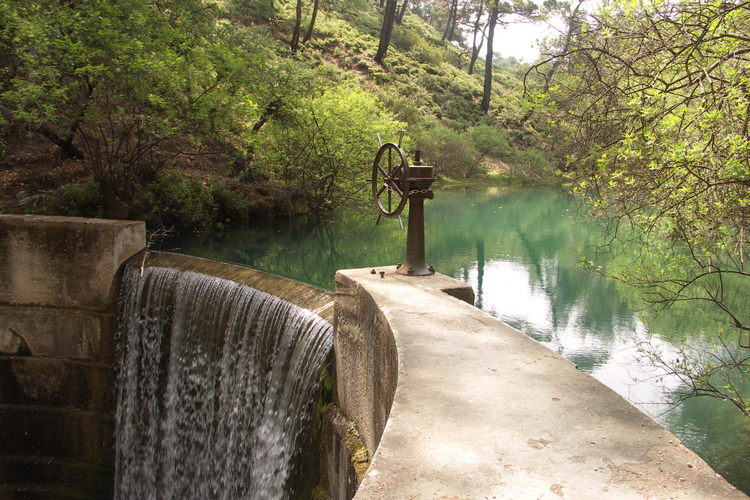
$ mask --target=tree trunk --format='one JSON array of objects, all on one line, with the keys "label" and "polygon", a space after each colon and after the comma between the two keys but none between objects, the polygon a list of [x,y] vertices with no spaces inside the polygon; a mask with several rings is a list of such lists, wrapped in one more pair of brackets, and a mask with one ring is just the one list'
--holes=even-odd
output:
[{"label": "tree trunk", "polygon": [[[579,1],[569,17],[567,19],[567,28],[563,46],[561,52],[560,52],[563,56],[568,53],[573,39],[579,30],[581,25],[577,22],[578,15],[584,0],[579,0]],[[563,57],[557,57],[553,63],[549,73],[546,75],[544,89],[545,94],[549,89],[550,83],[560,65],[563,61]]]},{"label": "tree trunk", "polygon": [[403,0],[403,2],[401,8],[398,12],[395,19],[395,23],[400,26],[402,23],[405,12],[407,10],[408,0]]},{"label": "tree trunk", "polygon": [[300,37],[301,28],[302,6],[302,0],[297,0],[296,3],[295,20],[295,24],[293,32],[292,37],[290,48],[292,53],[294,53],[298,50]]},{"label": "tree trunk", "polygon": [[[480,30],[480,24],[484,6],[486,1],[480,0],[479,7],[473,29],[473,36],[471,54],[468,70],[468,74],[473,74],[477,59],[482,46],[484,44],[485,34],[484,30]],[[479,44],[477,44],[477,35],[481,33]]]},{"label": "tree trunk", "polygon": [[40,133],[43,135],[54,144],[59,147],[64,158],[69,159],[75,159],[84,160],[84,155],[73,143],[73,134],[69,134],[66,138],[62,138],[49,127],[46,125],[42,125],[39,129]]},{"label": "tree trunk", "polygon": [[453,5],[453,21],[450,27],[450,31],[448,35],[448,41],[453,41],[455,38],[455,32],[458,25],[459,16],[458,15],[458,0],[454,0]]},{"label": "tree trunk", "polygon": [[387,0],[384,12],[383,23],[381,30],[379,46],[375,57],[375,61],[382,65],[388,48],[393,28],[397,6],[397,0]]},{"label": "tree trunk", "polygon": [[442,41],[450,41],[455,30],[455,25],[457,18],[457,8],[458,0],[451,0],[450,7],[446,27],[442,37]]},{"label": "tree trunk", "polygon": [[[249,173],[249,169],[254,160],[255,154],[255,146],[252,141],[249,147],[247,153],[243,154],[236,150],[233,151],[233,170],[239,173],[241,178],[247,178]],[[254,136],[257,135],[270,118],[280,110],[283,104],[281,99],[275,99],[268,104],[259,118],[253,126],[250,133]]]},{"label": "tree trunk", "polygon": [[74,145],[73,141],[83,122],[89,106],[96,84],[89,81],[87,77],[81,82],[85,91],[86,98],[77,116],[68,128],[67,132],[63,138],[46,124],[42,124],[39,128],[39,132],[45,137],[60,148],[63,158],[83,160],[84,156],[83,152]]},{"label": "tree trunk", "polygon": [[483,97],[481,105],[481,110],[485,113],[489,112],[490,99],[492,84],[492,78],[493,46],[494,32],[497,22],[499,6],[499,0],[492,0],[492,6],[488,23],[487,48],[487,52],[485,66]]},{"label": "tree trunk", "polygon": [[314,25],[316,20],[319,4],[319,0],[314,0],[313,5],[313,10],[312,10],[310,22],[308,30],[302,42],[304,44],[308,42],[311,37],[313,32]]},{"label": "tree trunk", "polygon": [[468,70],[468,74],[470,75],[474,73],[475,65],[484,42],[485,36],[483,33],[479,45],[474,45],[472,48]]}]

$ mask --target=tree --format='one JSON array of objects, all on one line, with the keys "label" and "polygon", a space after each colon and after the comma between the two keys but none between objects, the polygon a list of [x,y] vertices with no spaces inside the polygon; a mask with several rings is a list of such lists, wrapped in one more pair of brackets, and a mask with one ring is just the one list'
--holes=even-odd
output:
[{"label": "tree", "polygon": [[397,25],[401,25],[403,20],[404,15],[407,9],[408,4],[408,0],[403,0],[401,7],[396,15],[395,22]]},{"label": "tree", "polygon": [[385,6],[383,17],[383,21],[381,29],[378,49],[374,58],[376,62],[382,65],[389,45],[394,23],[397,6],[397,0],[387,0]]},{"label": "tree", "polygon": [[484,8],[486,4],[486,0],[479,0],[476,9],[476,15],[472,27],[472,45],[470,58],[470,62],[468,68],[468,74],[473,74],[475,66],[477,60],[486,36],[486,26],[482,28],[482,21]]},{"label": "tree", "polygon": [[309,26],[307,31],[302,42],[303,44],[308,42],[312,35],[319,7],[320,0],[314,0],[313,3],[312,11]]},{"label": "tree", "polygon": [[675,361],[654,350],[644,352],[664,368],[686,382],[677,398],[703,395],[725,399],[750,417],[750,403],[740,388],[750,374],[750,324],[744,304],[737,291],[750,284],[750,272],[746,267],[750,221],[750,36],[750,10],[746,3],[682,1],[670,2],[617,2],[597,13],[575,36],[565,54],[571,68],[549,88],[559,113],[552,119],[567,130],[576,152],[567,168],[578,192],[589,196],[596,211],[612,220],[613,238],[631,240],[640,246],[638,254],[619,270],[608,269],[607,273],[642,290],[648,302],[661,308],[680,303],[708,304],[725,316],[731,331],[715,334],[717,349],[698,358],[681,356]]},{"label": "tree", "polygon": [[492,70],[494,33],[497,22],[499,10],[499,0],[491,0],[489,20],[487,26],[488,31],[487,40],[487,50],[485,62],[485,69],[483,89],[483,95],[481,105],[481,110],[486,114],[489,110],[490,99],[492,83]]},{"label": "tree", "polygon": [[356,86],[341,85],[328,89],[321,93],[314,92],[298,101],[294,109],[290,111],[286,120],[270,122],[261,139],[263,147],[257,153],[261,160],[274,170],[275,177],[282,180],[299,201],[304,204],[304,212],[319,214],[361,198],[363,194],[364,180],[367,176],[377,136],[391,137],[406,124],[396,120],[373,95]]},{"label": "tree", "polygon": [[458,0],[449,0],[449,7],[448,16],[445,29],[443,33],[442,40],[445,41],[452,41],[455,34],[456,27],[458,23]]},{"label": "tree", "polygon": [[298,50],[301,33],[302,11],[302,0],[296,0],[295,11],[295,20],[290,47],[291,52],[294,53]]},{"label": "tree", "polygon": [[[543,100],[548,92],[558,70],[563,63],[569,60],[570,51],[576,36],[578,35],[582,27],[583,23],[581,7],[583,6],[584,0],[578,0],[572,10],[570,10],[571,5],[566,3],[562,4],[555,4],[564,18],[566,27],[563,36],[557,42],[559,49],[555,53],[549,54],[540,62],[533,65],[526,73],[524,79],[524,85],[526,85],[527,78],[533,73],[537,73],[541,75],[543,80],[542,87],[538,92]],[[535,108],[530,108],[522,118],[520,123],[525,123],[533,114]]]},{"label": "tree", "polygon": [[[88,109],[89,99],[97,84],[97,78],[93,66],[96,62],[96,55],[86,47],[76,47],[80,44],[76,38],[84,21],[68,18],[70,9],[60,5],[52,5],[47,9],[29,2],[19,2],[15,4],[3,3],[0,7],[0,23],[3,27],[0,42],[4,61],[0,75],[0,123],[14,124],[39,133],[59,148],[63,157],[82,159],[84,153],[73,143]],[[66,36],[72,32],[75,36]]]},{"label": "tree", "polygon": [[493,46],[495,29],[500,17],[512,14],[526,16],[531,16],[537,7],[534,3],[523,0],[517,0],[512,3],[502,2],[502,5],[499,0],[491,0],[489,7],[489,17],[487,25],[488,34],[487,37],[487,50],[485,62],[485,69],[483,91],[483,96],[481,104],[481,110],[485,113],[489,112],[490,99],[492,87],[494,46]]},{"label": "tree", "polygon": [[233,170],[238,173],[241,180],[251,180],[254,176],[253,170],[258,136],[265,125],[273,119],[278,117],[285,118],[291,115],[299,100],[303,98],[306,91],[317,86],[315,76],[308,71],[300,64],[293,61],[288,61],[277,64],[256,64],[253,74],[257,80],[252,84],[253,94],[262,111],[258,114],[251,128],[242,148],[235,149],[231,155],[233,162]]},{"label": "tree", "polygon": [[295,17],[294,24],[290,46],[290,50],[294,55],[299,49],[300,44],[305,44],[311,38],[319,9],[319,0],[313,0],[312,10],[311,12],[309,24],[304,36],[300,41],[302,26],[303,3],[302,0],[296,0],[295,7]]},{"label": "tree", "polygon": [[127,217],[146,185],[154,180],[159,169],[180,156],[218,155],[245,148],[251,134],[251,126],[259,108],[250,92],[254,76],[245,69],[263,66],[263,57],[249,36],[219,23],[216,7],[198,0],[174,0],[170,2],[135,0],[112,2],[90,0],[78,2],[54,2],[43,7],[36,2],[22,1],[0,5],[3,26],[12,36],[0,37],[11,66],[1,72],[0,121],[15,129],[24,128],[50,140],[66,155],[79,157],[108,202],[108,216]]}]

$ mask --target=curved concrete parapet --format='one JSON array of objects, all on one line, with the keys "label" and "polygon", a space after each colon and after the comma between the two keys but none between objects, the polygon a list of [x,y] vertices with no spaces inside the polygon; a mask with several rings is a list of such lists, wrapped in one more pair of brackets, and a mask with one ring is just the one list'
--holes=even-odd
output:
[{"label": "curved concrete parapet", "polygon": [[459,498],[535,499],[746,498],[672,435],[611,390],[544,346],[458,299],[463,285],[445,276],[403,277],[389,266],[383,278],[367,269],[339,271],[336,276],[335,315],[335,348],[338,403],[345,415],[356,423],[369,449],[376,452],[356,495],[356,499]]}]

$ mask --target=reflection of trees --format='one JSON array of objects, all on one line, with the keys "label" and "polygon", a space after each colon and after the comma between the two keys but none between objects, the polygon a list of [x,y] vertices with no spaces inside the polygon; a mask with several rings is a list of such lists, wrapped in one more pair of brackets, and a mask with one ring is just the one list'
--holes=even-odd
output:
[{"label": "reflection of trees", "polygon": [[[427,259],[438,271],[469,282],[469,268],[477,266],[477,306],[482,307],[493,299],[485,294],[485,268],[492,260],[511,260],[527,268],[530,289],[544,293],[551,306],[551,330],[531,333],[526,326],[517,325],[540,340],[558,343],[560,333],[574,320],[578,331],[596,336],[601,343],[612,344],[615,329],[630,326],[618,323],[631,321],[627,301],[621,298],[613,283],[596,275],[580,271],[577,266],[580,250],[591,238],[592,228],[569,216],[561,217],[572,205],[571,199],[563,193],[547,190],[504,190],[493,196],[461,191],[441,191],[426,206]],[[182,246],[182,252],[255,267],[330,289],[334,287],[334,270],[399,263],[403,257],[406,235],[395,223],[375,225],[372,213],[338,214],[338,218],[328,222],[298,220],[263,223],[247,229],[188,238],[163,246]]]},{"label": "reflection of trees", "polygon": [[330,290],[334,288],[334,276],[337,269],[372,266],[398,263],[403,257],[405,235],[396,224],[385,224],[375,227],[374,218],[369,213],[364,216],[356,214],[339,214],[340,218],[331,221],[297,220],[286,220],[259,223],[249,228],[196,236],[192,235],[164,242],[160,245],[160,249],[179,252],[257,268],[309,283]]},{"label": "reflection of trees", "polygon": [[484,279],[485,257],[485,249],[484,240],[480,238],[476,242],[476,247],[477,267],[478,271],[477,276],[477,285],[475,305],[476,307],[481,309],[483,305],[483,285]]},{"label": "reflection of trees", "polygon": [[[615,284],[596,275],[579,270],[577,262],[582,248],[595,238],[595,227],[568,215],[574,208],[571,199],[564,193],[545,190],[506,190],[498,196],[486,197],[457,192],[439,192],[428,212],[429,241],[428,258],[442,272],[460,278],[460,271],[476,258],[478,277],[476,294],[486,306],[491,299],[484,291],[486,277],[483,267],[492,260],[507,260],[523,265],[529,274],[529,289],[542,292],[549,300],[551,314],[551,327],[549,331],[530,331],[530,325],[516,321],[513,325],[542,341],[560,343],[560,335],[573,321],[579,334],[595,337],[600,344],[611,345],[616,331],[634,329],[635,323],[627,301],[619,293]],[[597,354],[579,362],[580,366],[591,369],[608,360],[600,348]],[[482,241],[482,251],[468,246],[472,242]],[[590,356],[582,352],[565,355]]]},{"label": "reflection of trees", "polygon": [[704,398],[695,398],[686,401],[674,411],[667,414],[667,425],[685,445],[694,450],[700,450],[700,455],[734,485],[745,492],[750,491],[750,476],[747,472],[750,461],[750,422],[729,404],[720,404],[715,400]]},{"label": "reflection of trees", "polygon": [[[507,190],[493,197],[469,192],[441,191],[426,206],[427,259],[438,271],[468,282],[470,268],[476,264],[478,273],[477,305],[482,307],[490,298],[485,295],[486,265],[494,260],[508,260],[524,265],[529,275],[529,288],[544,292],[551,306],[551,332],[538,332],[542,340],[554,341],[555,332],[563,329],[573,320],[582,331],[596,333],[600,340],[610,342],[613,330],[633,329],[630,302],[637,300],[632,289],[618,287],[612,281],[578,269],[578,258],[584,247],[597,240],[596,228],[570,216],[560,217],[573,207],[570,198],[562,193],[546,190]],[[376,227],[371,212],[342,214],[330,222],[291,220],[258,223],[250,228],[213,234],[191,235],[161,243],[161,249],[181,252],[264,269],[329,289],[333,289],[335,269],[395,264],[402,261],[406,235],[395,222],[388,221]],[[699,308],[678,305],[678,314],[660,316],[649,321],[650,329],[677,343],[688,334],[694,334],[708,327],[706,316]],[[571,320],[573,310],[581,314]],[[738,291],[733,296],[745,297]]]}]

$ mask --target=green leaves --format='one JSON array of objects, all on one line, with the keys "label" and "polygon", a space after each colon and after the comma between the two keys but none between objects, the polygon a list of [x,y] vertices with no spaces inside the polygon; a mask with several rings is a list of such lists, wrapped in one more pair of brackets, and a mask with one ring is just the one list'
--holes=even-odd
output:
[{"label": "green leaves", "polygon": [[613,240],[622,239],[635,247],[610,274],[637,287],[648,302],[657,307],[707,304],[738,332],[733,345],[716,332],[721,348],[716,352],[684,353],[677,362],[654,356],[655,360],[686,382],[686,396],[705,395],[727,399],[742,411],[747,406],[744,394],[736,388],[747,383],[748,357],[735,340],[750,329],[744,298],[750,279],[745,263],[748,248],[750,168],[748,114],[750,107],[750,69],[746,33],[750,32],[750,10],[746,5],[717,2],[617,1],[600,10],[586,29],[578,33],[571,47],[569,71],[550,92],[568,129],[576,150],[568,167],[576,191],[590,196],[597,213],[609,219]]},{"label": "green leaves", "polygon": [[235,156],[237,151],[246,151],[252,141],[252,127],[260,114],[270,72],[263,43],[255,31],[219,22],[216,4],[200,0],[145,0],[58,2],[41,5],[36,2],[21,0],[0,5],[0,45],[4,54],[0,74],[0,121],[38,131],[62,148],[79,152],[101,189],[129,204],[135,202],[134,194],[140,186],[153,180],[154,173],[178,155],[195,153]]},{"label": "green leaves", "polygon": [[258,161],[267,165],[275,177],[282,179],[304,202],[304,212],[320,213],[342,205],[361,200],[365,194],[365,181],[370,175],[371,162],[377,149],[377,138],[378,134],[386,140],[397,140],[397,131],[404,128],[405,124],[396,120],[373,95],[354,85],[343,84],[326,89],[320,93],[314,92],[300,99],[285,121],[276,121],[264,129],[258,151]]}]

